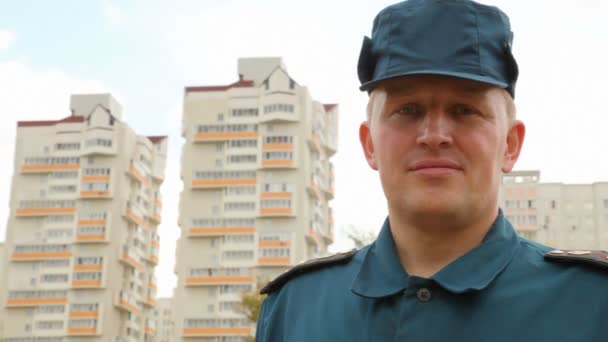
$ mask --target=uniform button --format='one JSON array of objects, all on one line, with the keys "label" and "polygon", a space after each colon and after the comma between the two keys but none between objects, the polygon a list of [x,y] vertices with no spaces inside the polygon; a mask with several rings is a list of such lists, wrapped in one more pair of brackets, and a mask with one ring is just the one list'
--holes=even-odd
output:
[{"label": "uniform button", "polygon": [[431,298],[431,292],[429,289],[425,288],[422,288],[418,289],[416,294],[417,298],[420,302],[428,302]]}]

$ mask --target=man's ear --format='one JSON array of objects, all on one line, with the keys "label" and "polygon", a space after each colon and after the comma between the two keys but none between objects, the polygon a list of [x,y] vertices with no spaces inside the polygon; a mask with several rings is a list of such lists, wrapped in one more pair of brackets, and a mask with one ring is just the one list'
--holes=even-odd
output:
[{"label": "man's ear", "polygon": [[502,172],[507,173],[511,171],[519,157],[523,144],[525,136],[525,126],[522,121],[516,120],[511,126],[507,134],[506,140],[507,146],[503,158],[503,163],[501,168]]},{"label": "man's ear", "polygon": [[361,123],[359,130],[359,135],[360,141],[364,154],[369,166],[374,170],[378,170],[377,162],[376,160],[374,147],[369,122],[365,121]]}]

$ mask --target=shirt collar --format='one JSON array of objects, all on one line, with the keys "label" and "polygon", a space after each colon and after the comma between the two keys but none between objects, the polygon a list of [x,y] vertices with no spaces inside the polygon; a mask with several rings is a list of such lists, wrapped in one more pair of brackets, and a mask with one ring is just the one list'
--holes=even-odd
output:
[{"label": "shirt collar", "polygon": [[[518,238],[511,224],[505,219],[501,210],[499,210],[497,217],[481,244],[446,266],[430,278],[447,290],[456,293],[485,289],[504,269],[512,259],[519,247]],[[359,273],[354,280],[351,289],[355,293],[361,296],[374,298],[392,295],[405,289],[411,277],[404,271],[396,251],[390,228],[390,223],[387,217],[384,223],[377,240],[372,244],[360,267]]]}]

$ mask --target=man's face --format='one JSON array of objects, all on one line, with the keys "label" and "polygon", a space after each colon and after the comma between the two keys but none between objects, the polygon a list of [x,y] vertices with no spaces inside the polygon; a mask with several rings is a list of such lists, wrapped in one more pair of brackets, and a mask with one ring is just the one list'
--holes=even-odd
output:
[{"label": "man's face", "polygon": [[480,215],[487,215],[488,210],[496,210],[498,188],[501,172],[509,172],[518,158],[525,130],[522,122],[508,120],[506,90],[478,82],[442,76],[409,76],[386,81],[373,91],[371,102],[372,115],[369,121],[362,124],[360,130],[360,138],[368,163],[373,169],[378,170],[391,213],[396,212],[410,220],[430,223],[438,219],[451,219],[453,223],[479,219]]}]

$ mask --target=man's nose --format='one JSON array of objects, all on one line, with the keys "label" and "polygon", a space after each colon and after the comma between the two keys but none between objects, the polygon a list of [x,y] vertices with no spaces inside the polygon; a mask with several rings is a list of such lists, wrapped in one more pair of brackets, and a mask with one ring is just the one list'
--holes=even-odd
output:
[{"label": "man's nose", "polygon": [[425,118],[421,121],[418,132],[417,143],[429,148],[440,148],[450,146],[452,143],[452,124],[450,119],[445,113],[439,112],[430,112],[425,115]]}]

